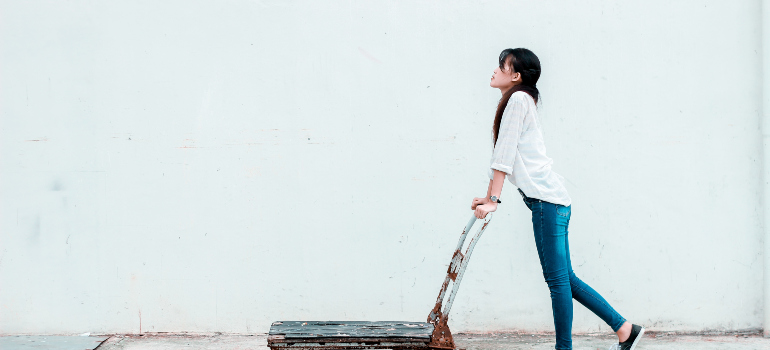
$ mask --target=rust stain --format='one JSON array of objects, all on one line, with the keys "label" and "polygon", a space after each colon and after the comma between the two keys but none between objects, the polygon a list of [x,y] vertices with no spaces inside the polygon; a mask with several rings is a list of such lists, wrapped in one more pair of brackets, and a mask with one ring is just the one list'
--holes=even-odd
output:
[{"label": "rust stain", "polygon": [[438,322],[442,316],[441,310],[444,294],[450,280],[449,278],[445,278],[445,280],[442,285],[440,293],[437,301],[430,313],[427,320],[430,323]]},{"label": "rust stain", "polygon": [[442,285],[437,302],[429,314],[427,322],[433,324],[434,328],[431,337],[431,341],[428,345],[429,348],[438,349],[455,349],[455,346],[452,335],[447,323],[448,319],[447,315],[444,315],[441,309],[443,303],[443,299],[450,280],[454,280],[456,276],[456,273],[449,273]]},{"label": "rust stain", "polygon": [[382,63],[382,62],[369,53],[364,50],[360,47],[358,47],[358,50],[367,58],[377,63]]},{"label": "rust stain", "polygon": [[[455,282],[464,256],[461,251],[462,247],[458,247],[453,254],[450,264],[447,271],[447,275],[442,285],[436,302],[428,317],[427,321],[433,325],[434,329],[431,336],[431,341],[428,345],[429,348],[451,350],[455,349],[455,344],[450,330],[448,326],[448,315],[443,314],[442,310],[443,302],[450,280]],[[461,236],[467,233],[465,229],[462,230]]]},{"label": "rust stain", "polygon": [[[458,274],[462,273],[462,269],[463,263],[466,257],[461,251],[465,237],[468,232],[463,229],[458,247],[454,252],[449,266],[447,270],[447,275],[443,283],[436,302],[428,317],[427,321],[433,325],[434,327],[428,347],[432,349],[454,350],[455,348],[453,337],[448,325],[448,314],[444,314],[442,308],[444,299],[450,280],[457,284]],[[476,237],[470,240],[468,251],[467,249],[465,254],[470,254]],[[479,230],[478,236],[485,229],[489,222],[487,220]],[[454,296],[450,294],[450,302]]]},{"label": "rust stain", "polygon": [[433,332],[431,336],[431,341],[428,345],[429,348],[438,349],[442,349],[455,350],[455,344],[451,332],[447,324],[447,320],[444,316],[438,324],[434,324],[434,328]]},{"label": "rust stain", "polygon": [[464,256],[459,249],[457,250],[456,250],[452,258],[449,266],[447,271],[448,275],[448,276],[452,281],[456,281],[457,274],[461,264],[464,257]]},{"label": "rust stain", "polygon": [[194,144],[196,141],[195,139],[185,138],[187,139],[183,139],[183,146],[177,147],[176,148],[186,149],[193,148],[199,148],[199,147],[192,145],[187,144],[190,143]]}]

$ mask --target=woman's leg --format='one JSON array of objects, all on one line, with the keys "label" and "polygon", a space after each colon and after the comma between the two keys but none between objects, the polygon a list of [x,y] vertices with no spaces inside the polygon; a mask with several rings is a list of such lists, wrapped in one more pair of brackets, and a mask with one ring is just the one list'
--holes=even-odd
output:
[{"label": "woman's leg", "polygon": [[608,324],[618,335],[622,342],[628,337],[630,330],[630,323],[612,308],[606,300],[596,291],[577,277],[571,267],[568,238],[568,226],[571,213],[571,206],[567,207],[546,202],[535,202],[526,203],[532,211],[532,218],[535,240],[544,277],[550,289],[556,337],[556,349],[571,349],[572,303],[572,297],[590,310]]},{"label": "woman's leg", "polygon": [[[611,327],[614,332],[618,332],[627,320],[615,311],[605,299],[596,291],[577,277],[572,270],[571,265],[569,250],[567,225],[564,228],[565,231],[564,240],[567,263],[569,271],[569,280],[571,287],[572,297],[599,317]],[[571,207],[557,206],[557,215],[566,215],[567,220],[567,224],[571,215]],[[625,329],[630,334],[630,322]]]},{"label": "woman's leg", "polygon": [[570,280],[571,269],[569,261],[569,253],[567,249],[567,226],[569,217],[558,213],[557,205],[547,202],[538,201],[530,203],[535,240],[544,277],[550,291],[556,337],[556,349],[572,349],[571,342],[571,331],[573,314],[572,301],[573,295]]}]

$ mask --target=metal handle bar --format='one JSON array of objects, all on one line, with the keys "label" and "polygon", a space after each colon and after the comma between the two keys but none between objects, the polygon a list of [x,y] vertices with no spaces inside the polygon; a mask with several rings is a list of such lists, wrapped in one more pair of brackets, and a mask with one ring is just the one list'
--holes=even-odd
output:
[{"label": "metal handle bar", "polygon": [[[483,224],[470,242],[465,254],[461,252],[464,242],[477,219],[474,214],[466,225],[462,233],[455,251],[447,271],[447,275],[443,283],[436,303],[428,318],[428,322],[436,324],[440,322],[446,323],[452,305],[472,252],[475,245],[490,221],[493,213],[489,212],[483,220]],[[450,280],[454,281],[453,287],[448,299],[446,307],[442,310],[443,300]]]}]

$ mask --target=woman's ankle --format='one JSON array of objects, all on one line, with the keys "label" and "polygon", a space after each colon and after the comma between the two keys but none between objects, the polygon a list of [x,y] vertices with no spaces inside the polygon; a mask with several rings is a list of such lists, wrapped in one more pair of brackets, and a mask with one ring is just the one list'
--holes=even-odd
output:
[{"label": "woman's ankle", "polygon": [[632,324],[630,322],[626,321],[619,329],[616,333],[620,342],[622,343],[628,339],[631,333],[632,328]]}]

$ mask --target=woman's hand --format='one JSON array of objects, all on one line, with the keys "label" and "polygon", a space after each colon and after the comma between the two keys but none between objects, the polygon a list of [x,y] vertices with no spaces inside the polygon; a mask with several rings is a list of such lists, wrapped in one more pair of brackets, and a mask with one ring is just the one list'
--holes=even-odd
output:
[{"label": "woman's hand", "polygon": [[490,202],[476,207],[474,215],[479,219],[484,219],[488,213],[496,211],[497,207],[497,203],[493,202],[490,201]]},{"label": "woman's hand", "polygon": [[477,197],[473,199],[471,209],[474,210],[475,210],[477,206],[486,204],[490,202],[489,198],[483,197],[485,198],[481,198]]}]

